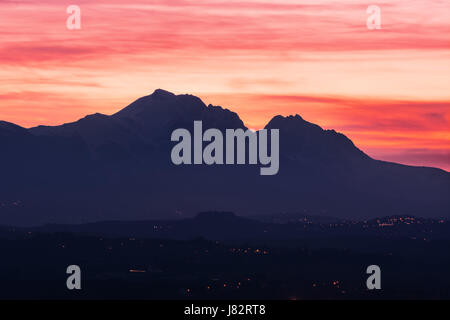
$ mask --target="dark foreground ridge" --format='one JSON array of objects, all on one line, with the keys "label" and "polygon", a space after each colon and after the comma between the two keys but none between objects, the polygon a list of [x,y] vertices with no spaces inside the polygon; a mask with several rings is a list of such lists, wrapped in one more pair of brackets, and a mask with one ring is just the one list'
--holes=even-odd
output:
[{"label": "dark foreground ridge", "polygon": [[115,221],[109,221],[81,224],[49,224],[37,227],[14,227],[0,226],[0,235],[14,238],[29,234],[43,234],[66,233],[113,238],[117,237],[150,238],[178,240],[188,240],[200,238],[215,241],[223,241],[236,243],[286,241],[308,238],[325,239],[332,237],[377,237],[389,239],[413,238],[421,241],[446,239],[450,240],[450,222],[444,218],[436,219],[423,218],[411,216],[390,216],[361,221],[311,216],[296,213],[284,214],[277,214],[265,216],[241,217],[229,212],[202,212],[191,218],[171,220]]},{"label": "dark foreground ridge", "polygon": [[246,128],[237,114],[217,106],[207,106],[197,97],[190,95],[178,95],[162,90],[156,90],[153,94],[140,98],[122,110],[112,115],[93,114],[77,121],[59,126],[43,126],[27,129],[5,122],[0,122],[0,177],[0,223],[12,225],[39,225],[47,223],[78,223],[111,220],[134,220],[167,219],[192,216],[197,212],[213,210],[227,210],[245,216],[286,212],[301,212],[312,215],[362,219],[388,215],[411,215],[429,217],[450,216],[450,173],[440,169],[408,166],[375,160],[363,153],[344,135],[308,122],[298,115],[285,117],[275,116],[265,127],[280,129],[280,172],[274,176],[259,176],[257,167],[246,165],[220,166],[174,166],[170,159],[170,151],[174,144],[170,140],[171,131],[178,128],[192,129],[194,120],[202,120],[204,129]]},{"label": "dark foreground ridge", "polygon": [[[286,221],[283,214],[277,224],[243,218],[227,213],[204,213],[194,218],[179,221],[109,222],[83,225],[49,226],[38,228],[0,228],[0,249],[2,256],[0,267],[0,298],[123,299],[299,299],[450,299],[450,259],[448,252],[450,241],[450,223],[446,221],[403,216],[379,218],[368,221],[329,221],[313,222],[306,216],[297,215],[297,222],[293,222],[293,213]],[[74,263],[82,269],[82,289],[70,291],[66,287],[66,268]],[[373,264],[379,265],[382,273],[381,290],[366,290],[366,267]],[[243,223],[249,233],[236,235]]]}]

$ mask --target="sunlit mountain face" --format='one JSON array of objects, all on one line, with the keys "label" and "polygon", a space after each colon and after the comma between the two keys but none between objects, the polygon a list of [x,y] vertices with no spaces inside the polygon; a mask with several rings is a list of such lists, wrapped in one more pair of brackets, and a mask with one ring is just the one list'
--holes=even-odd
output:
[{"label": "sunlit mountain face", "polygon": [[120,0],[75,1],[80,10],[80,29],[68,29],[67,21],[71,14],[67,12],[68,4],[56,0],[0,1],[0,119],[26,127],[63,124],[93,113],[113,114],[131,101],[160,87],[179,94],[190,93],[199,96],[207,104],[219,104],[239,114],[246,127],[261,129],[277,114],[285,116],[299,114],[306,120],[343,132],[363,151],[374,158],[414,165],[439,167],[449,171],[449,123],[450,25],[448,1],[401,0],[377,3],[380,11],[380,28],[368,29],[368,1],[350,0],[340,3],[329,0],[168,1]]}]

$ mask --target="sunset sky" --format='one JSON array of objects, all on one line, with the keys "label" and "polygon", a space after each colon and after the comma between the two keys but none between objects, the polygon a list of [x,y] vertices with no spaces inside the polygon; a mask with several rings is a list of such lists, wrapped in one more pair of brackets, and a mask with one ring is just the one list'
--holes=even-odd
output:
[{"label": "sunset sky", "polygon": [[[393,0],[383,1],[341,0],[220,0],[89,0],[42,0],[38,1],[0,0],[0,119],[28,127],[43,124],[55,125],[76,120],[90,113],[114,113],[137,98],[152,93],[157,87],[177,93],[197,94],[204,102],[222,106],[237,112],[248,127],[261,128],[275,115],[299,114],[305,119],[328,129],[333,128],[347,135],[355,144],[374,158],[416,165],[438,166],[450,171],[450,0]],[[378,5],[381,9],[381,30],[369,30],[366,25],[368,5]],[[81,30],[67,30],[68,5],[78,5],[81,9]]]}]

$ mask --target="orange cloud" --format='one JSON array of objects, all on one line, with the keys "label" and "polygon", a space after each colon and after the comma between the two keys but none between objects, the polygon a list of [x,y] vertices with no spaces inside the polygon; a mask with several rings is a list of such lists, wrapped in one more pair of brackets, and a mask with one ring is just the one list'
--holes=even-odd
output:
[{"label": "orange cloud", "polygon": [[178,93],[198,93],[208,102],[229,107],[240,114],[248,126],[256,128],[263,126],[273,115],[298,113],[308,120],[342,131],[368,152],[387,159],[400,159],[404,162],[429,164],[449,168],[443,161],[448,153],[450,48],[450,2],[437,0],[402,0],[377,2],[381,9],[382,30],[371,31],[366,28],[367,1],[349,0],[338,3],[331,0],[151,0],[126,1],[122,0],[78,0],[82,15],[82,30],[66,30],[67,6],[73,2],[57,0],[4,1],[0,2],[0,119],[27,126],[68,122],[92,112],[113,113],[134,99],[160,87]]}]

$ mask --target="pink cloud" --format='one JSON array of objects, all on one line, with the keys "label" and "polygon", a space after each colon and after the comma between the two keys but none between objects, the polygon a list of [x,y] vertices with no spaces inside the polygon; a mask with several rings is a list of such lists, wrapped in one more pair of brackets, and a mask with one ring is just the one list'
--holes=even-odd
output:
[{"label": "pink cloud", "polygon": [[[449,91],[445,87],[450,67],[450,2],[435,0],[404,0],[379,2],[382,12],[382,30],[371,31],[366,28],[366,1],[352,0],[341,3],[329,0],[304,1],[274,0],[221,1],[213,0],[130,1],[120,0],[77,0],[82,10],[82,31],[66,30],[66,8],[72,1],[48,0],[0,1],[0,119],[13,121],[26,126],[67,122],[92,112],[112,113],[140,95],[155,88],[168,86],[172,91],[198,93],[209,102],[226,106],[238,112],[250,127],[261,127],[275,114],[299,114],[328,128],[335,128],[349,135],[362,148],[393,159],[414,159],[431,164],[433,159],[442,166],[449,139]],[[395,155],[393,149],[403,150]]]}]

